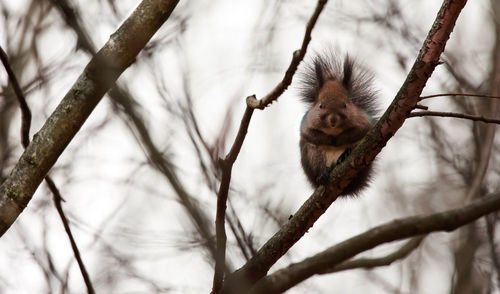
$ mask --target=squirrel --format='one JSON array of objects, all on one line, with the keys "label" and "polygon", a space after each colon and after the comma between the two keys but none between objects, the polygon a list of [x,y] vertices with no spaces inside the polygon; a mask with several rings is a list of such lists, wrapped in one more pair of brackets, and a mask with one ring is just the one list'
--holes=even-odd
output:
[{"label": "squirrel", "polygon": [[[317,53],[303,64],[304,65],[298,73],[299,77],[299,91],[301,100],[309,106],[303,117],[300,128],[300,138],[301,164],[306,175],[311,184],[315,187],[326,184],[331,170],[346,158],[354,147],[368,132],[377,120],[376,93],[372,86],[372,75],[346,54],[343,61],[334,51],[326,51],[322,53]],[[368,186],[373,170],[372,163],[365,168],[361,170],[340,195],[356,195],[364,188]]]}]

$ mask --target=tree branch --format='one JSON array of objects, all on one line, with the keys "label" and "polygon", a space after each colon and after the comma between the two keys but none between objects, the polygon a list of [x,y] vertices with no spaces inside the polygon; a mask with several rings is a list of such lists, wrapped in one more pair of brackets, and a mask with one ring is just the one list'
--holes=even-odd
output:
[{"label": "tree branch", "polygon": [[459,113],[449,112],[445,112],[425,111],[420,111],[416,112],[411,112],[408,116],[408,118],[415,117],[433,116],[440,117],[450,117],[457,118],[466,119],[474,121],[481,121],[487,123],[489,123],[500,124],[500,120],[496,119],[487,118],[482,116],[478,116]]},{"label": "tree branch", "polygon": [[382,244],[411,237],[438,231],[452,231],[483,216],[500,209],[500,193],[496,193],[476,201],[471,204],[464,207],[443,212],[405,218],[392,221],[374,228],[331,247],[324,251],[302,261],[291,265],[272,274],[259,281],[252,290],[252,293],[280,293],[294,286],[315,274],[322,273],[327,269],[348,259],[360,253]]},{"label": "tree branch", "polygon": [[27,148],[9,176],[0,187],[0,236],[9,228],[26,206],[42,180],[86,120],[97,104],[123,71],[134,62],[136,56],[153,35],[168,18],[178,2],[174,0],[167,1],[151,0],[143,0],[130,16],[110,38],[104,46],[90,61],[83,72],[38,133],[34,135],[33,141]]},{"label": "tree branch", "polygon": [[61,205],[62,197],[57,187],[52,179],[46,175],[45,180],[49,188],[53,195],[53,200],[54,204],[63,224],[66,233],[69,239],[71,247],[78,265],[86,286],[88,294],[94,294],[95,292],[89,275],[84,264],[79,250],[75,240],[72,233],[68,220]]},{"label": "tree branch", "polygon": [[360,268],[369,269],[382,266],[387,266],[400,259],[404,259],[414,251],[420,245],[424,238],[424,236],[413,238],[406,243],[397,250],[390,254],[383,257],[377,258],[360,258],[352,260],[348,260],[339,264],[326,269],[323,271],[317,273],[319,274],[327,274],[347,270],[355,269]]},{"label": "tree branch", "polygon": [[[178,179],[173,166],[169,160],[160,151],[153,141],[146,126],[137,109],[138,105],[133,97],[122,87],[117,84],[115,84],[108,93],[114,108],[122,112],[127,116],[131,123],[127,125],[142,146],[145,154],[151,163],[167,180],[172,186],[179,198],[181,204],[183,205],[197,230],[205,242],[206,248],[215,261],[215,248],[210,227],[208,225],[208,219],[204,213],[193,203],[192,198],[187,192]],[[49,0],[61,13],[66,23],[76,34],[78,38],[77,46],[93,56],[96,51],[89,37],[89,33],[85,29],[80,23],[80,15],[66,1],[58,0]]]},{"label": "tree branch", "polygon": [[[61,202],[62,198],[58,189],[51,177],[47,175],[45,179],[53,195],[53,200],[70,242],[71,246],[73,252],[83,278],[89,294],[94,294],[95,292],[89,275],[84,264],[70,228],[69,223],[62,208]],[[0,57],[7,72],[8,76],[20,105],[22,121],[21,128],[21,142],[24,148],[28,147],[30,140],[29,136],[31,121],[31,112],[21,88],[8,60],[8,56],[0,45]]]},{"label": "tree branch", "polygon": [[225,254],[227,237],[225,231],[225,221],[228,195],[233,165],[240,151],[247,132],[248,128],[254,109],[248,106],[247,106],[241,121],[240,127],[232,147],[230,151],[224,160],[221,160],[222,176],[217,198],[216,221],[216,248],[217,248],[212,291],[215,294],[220,293],[223,285],[224,271],[224,266],[226,262]]},{"label": "tree branch", "polygon": [[445,93],[443,94],[437,94],[425,96],[421,96],[419,99],[419,101],[426,99],[438,97],[476,97],[487,98],[500,99],[500,96],[490,95],[475,94],[465,93]]},{"label": "tree branch", "polygon": [[21,114],[21,142],[23,147],[25,148],[29,145],[30,139],[29,135],[31,123],[31,112],[25,98],[21,88],[17,79],[10,65],[7,54],[0,45],[0,58],[8,75],[8,77],[20,106]]},{"label": "tree branch", "polygon": [[415,104],[415,109],[417,109],[428,110],[428,106],[423,105],[419,104],[417,104],[416,106]]},{"label": "tree branch", "polygon": [[303,59],[306,53],[309,44],[311,40],[311,34],[314,27],[323,9],[327,2],[327,0],[319,0],[313,14],[309,20],[307,24],[305,33],[302,44],[300,50],[294,51],[292,60],[288,68],[282,81],[268,94],[263,98],[259,100],[256,99],[254,95],[247,98],[247,105],[253,108],[258,108],[262,110],[276,100],[287,88],[291,83],[294,75],[300,63]]},{"label": "tree branch", "polygon": [[413,110],[426,83],[435,68],[439,63],[439,58],[454,27],[457,18],[465,4],[467,0],[445,0],[410,72],[406,80],[397,94],[391,105],[377,124],[357,146],[346,159],[331,172],[329,184],[326,188],[320,186],[289,221],[270,239],[264,244],[254,257],[241,268],[227,278],[224,293],[238,292],[264,276],[272,265],[295,244],[326,210],[357,173],[368,165],[402,125],[406,118],[407,113]]},{"label": "tree branch", "polygon": [[255,108],[264,109],[281,95],[288,87],[291,83],[299,64],[305,56],[306,51],[311,39],[311,33],[321,12],[326,4],[327,0],[319,0],[313,14],[308,22],[302,44],[301,49],[294,52],[292,60],[286,72],[284,77],[272,91],[260,100],[256,100],[255,94],[246,98],[247,105],[235,140],[230,150],[225,159],[221,161],[222,173],[222,178],[217,198],[216,225],[217,257],[215,266],[212,293],[220,293],[222,290],[224,274],[222,266],[225,264],[225,259],[226,243],[227,239],[225,231],[225,221],[228,193],[231,179],[232,167],[240,151],[245,138],[252,115]]}]

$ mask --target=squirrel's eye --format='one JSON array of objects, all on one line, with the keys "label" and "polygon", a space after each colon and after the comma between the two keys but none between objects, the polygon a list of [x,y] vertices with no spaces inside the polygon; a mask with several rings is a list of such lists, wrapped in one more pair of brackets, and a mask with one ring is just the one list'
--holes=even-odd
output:
[{"label": "squirrel's eye", "polygon": [[323,107],[323,105],[321,104],[319,104],[319,108],[322,109]]},{"label": "squirrel's eye", "polygon": [[343,105],[344,108],[347,108],[347,104],[345,102]]}]

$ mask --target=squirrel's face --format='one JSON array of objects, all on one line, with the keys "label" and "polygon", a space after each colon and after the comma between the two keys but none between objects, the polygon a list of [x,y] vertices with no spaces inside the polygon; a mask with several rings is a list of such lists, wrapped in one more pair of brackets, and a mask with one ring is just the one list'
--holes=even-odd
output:
[{"label": "squirrel's face", "polygon": [[348,92],[342,84],[335,80],[327,80],[322,87],[319,93],[318,98],[311,110],[314,112],[315,116],[318,120],[318,126],[324,133],[335,136],[353,127],[353,120],[356,125],[360,123],[369,125],[368,118],[366,114],[349,99]]}]

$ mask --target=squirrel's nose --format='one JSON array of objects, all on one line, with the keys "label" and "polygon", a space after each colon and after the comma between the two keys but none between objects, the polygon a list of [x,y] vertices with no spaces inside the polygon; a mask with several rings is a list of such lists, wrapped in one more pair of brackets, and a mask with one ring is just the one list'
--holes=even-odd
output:
[{"label": "squirrel's nose", "polygon": [[338,115],[336,114],[331,114],[329,115],[328,116],[328,124],[332,127],[337,127],[340,122],[340,119]]}]

